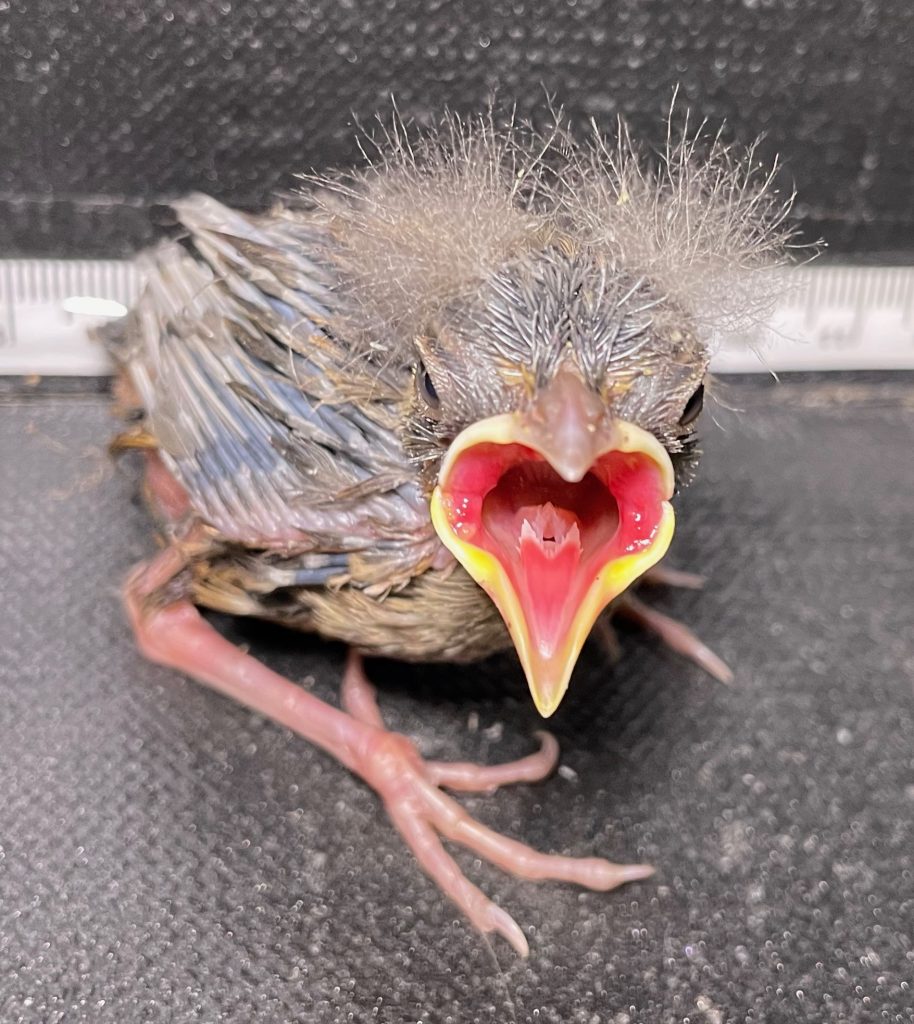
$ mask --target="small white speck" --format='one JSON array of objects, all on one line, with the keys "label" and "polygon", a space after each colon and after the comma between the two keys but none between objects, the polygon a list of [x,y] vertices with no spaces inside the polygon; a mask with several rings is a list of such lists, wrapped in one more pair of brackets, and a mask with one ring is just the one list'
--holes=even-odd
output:
[{"label": "small white speck", "polygon": [[477,712],[474,711],[469,713],[467,721],[467,730],[471,733],[476,733],[479,728],[479,716]]},{"label": "small white speck", "polygon": [[836,731],[836,739],[839,744],[843,746],[849,746],[853,741],[853,734],[849,729],[842,727]]},{"label": "small white speck", "polygon": [[722,1024],[723,1018],[721,1011],[715,1006],[711,999],[704,995],[697,997],[696,1004],[698,1009],[704,1013],[710,1024]]},{"label": "small white speck", "polygon": [[564,764],[560,764],[557,770],[558,775],[564,779],[571,782],[576,782],[578,779],[578,773],[572,768]]},{"label": "small white speck", "polygon": [[502,737],[504,729],[503,723],[497,722],[483,730],[483,734],[486,739],[493,741],[499,741]]}]

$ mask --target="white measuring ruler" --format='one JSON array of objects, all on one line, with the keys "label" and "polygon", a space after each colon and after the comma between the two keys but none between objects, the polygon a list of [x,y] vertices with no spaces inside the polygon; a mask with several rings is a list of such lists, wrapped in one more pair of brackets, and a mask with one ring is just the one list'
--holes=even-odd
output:
[{"label": "white measuring ruler", "polygon": [[914,267],[900,266],[880,267],[820,264],[791,271],[789,275],[797,287],[790,288],[756,338],[734,338],[721,348],[711,366],[717,372],[730,372],[891,369],[914,369]]},{"label": "white measuring ruler", "polygon": [[112,316],[123,315],[140,291],[141,281],[134,264],[128,261],[24,259],[20,260],[0,260],[0,375],[102,375],[110,372],[110,365],[101,346],[90,339],[89,329]]},{"label": "white measuring ruler", "polygon": [[[768,324],[754,338],[735,338],[718,351],[712,365],[716,372],[758,372],[804,370],[914,369],[914,267],[833,266],[824,264],[792,270],[793,283]],[[107,318],[123,314],[139,292],[142,282],[134,265],[127,261],[81,260],[0,260],[0,375],[102,375],[111,371],[102,348],[89,339],[88,329]]]}]

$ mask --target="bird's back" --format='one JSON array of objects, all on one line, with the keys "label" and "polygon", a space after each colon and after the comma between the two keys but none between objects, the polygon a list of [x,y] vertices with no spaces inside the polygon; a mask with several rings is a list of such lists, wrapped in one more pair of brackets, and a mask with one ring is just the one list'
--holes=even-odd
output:
[{"label": "bird's back", "polygon": [[193,530],[193,562],[170,592],[183,588],[200,604],[233,613],[264,617],[337,637],[363,649],[398,657],[460,659],[482,655],[507,644],[506,633],[484,594],[456,567],[434,532],[421,484],[395,433],[406,380],[404,368],[351,351],[345,340],[345,317],[333,273],[319,255],[327,244],[326,230],[303,210],[280,204],[264,216],[242,214],[198,193],[173,204],[179,231],[142,257],[146,288],[134,311],[106,337],[133,400],[134,425],[122,438],[153,449],[158,468],[186,494],[186,513],[164,527],[170,533]]}]

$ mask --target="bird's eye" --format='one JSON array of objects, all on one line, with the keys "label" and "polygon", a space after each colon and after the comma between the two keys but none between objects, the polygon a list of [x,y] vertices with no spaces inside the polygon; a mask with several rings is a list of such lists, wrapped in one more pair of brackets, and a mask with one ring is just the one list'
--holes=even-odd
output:
[{"label": "bird's eye", "polygon": [[680,425],[684,427],[689,426],[697,419],[703,408],[704,386],[702,382],[689,399],[684,409],[679,421]]},{"label": "bird's eye", "polygon": [[431,377],[429,373],[423,364],[419,363],[417,367],[416,376],[417,389],[420,396],[423,400],[430,408],[437,409],[440,404],[440,400]]}]

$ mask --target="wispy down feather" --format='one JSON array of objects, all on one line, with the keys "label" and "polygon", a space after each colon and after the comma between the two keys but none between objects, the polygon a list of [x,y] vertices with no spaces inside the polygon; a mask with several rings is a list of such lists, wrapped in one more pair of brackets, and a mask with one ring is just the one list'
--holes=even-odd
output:
[{"label": "wispy down feather", "polygon": [[541,174],[535,150],[547,151],[553,144],[513,124],[507,131],[497,127],[491,117],[465,122],[450,116],[439,129],[413,141],[399,119],[385,132],[374,159],[360,172],[311,180],[319,188],[309,196],[330,227],[329,259],[341,274],[340,289],[353,304],[352,314],[370,336],[386,337],[386,329],[420,323],[428,313],[469,290],[478,281],[535,244],[550,224],[540,208]]},{"label": "wispy down feather", "polygon": [[757,160],[756,143],[744,150],[724,143],[719,132],[711,138],[703,135],[704,125],[690,135],[687,118],[678,137],[669,121],[665,150],[653,161],[634,145],[624,122],[620,121],[613,146],[595,130],[590,146],[578,152],[565,173],[556,200],[578,236],[591,248],[608,253],[631,272],[652,282],[657,290],[687,313],[697,327],[713,334],[749,327],[765,317],[785,284],[776,270],[785,266],[792,229],[787,219],[794,196],[782,197],[774,186],[777,162],[768,169]]},{"label": "wispy down feather", "polygon": [[[229,544],[254,544],[264,552],[264,587],[291,577],[301,586],[328,580],[375,594],[448,562],[428,519],[425,495],[450,438],[478,419],[523,407],[529,388],[545,385],[571,349],[589,386],[612,401],[614,414],[653,432],[676,455],[689,448],[677,421],[705,373],[711,332],[760,318],[781,283],[768,272],[786,263],[788,201],[779,198],[751,150],[741,155],[714,137],[671,129],[664,152],[653,159],[637,151],[622,123],[612,143],[597,132],[580,145],[559,122],[545,134],[491,113],[469,121],[447,116],[436,131],[416,135],[395,118],[363,170],[311,180],[304,196],[261,215],[243,215],[199,194],[173,204],[184,235],[149,254],[147,290],[112,347],[129,372],[165,465],[187,491],[197,514]],[[434,377],[440,402],[433,418],[417,403],[414,379],[419,363]]]},{"label": "wispy down feather", "polygon": [[306,200],[329,225],[332,248],[329,258],[337,267],[351,322],[366,337],[392,345],[402,330],[414,331],[428,312],[464,295],[513,258],[551,243],[591,254],[596,261],[648,282],[654,291],[687,316],[707,340],[715,333],[744,327],[763,318],[784,285],[772,271],[786,264],[791,231],[785,220],[793,197],[780,197],[773,183],[776,169],[760,166],[754,146],[742,151],[687,125],[676,131],[671,113],[665,150],[653,156],[636,148],[621,120],[613,140],[598,132],[579,144],[559,122],[544,134],[514,120],[499,125],[492,113],[476,120],[447,116],[438,129],[415,137],[396,117],[383,134],[365,169],[336,177],[310,178]]}]

